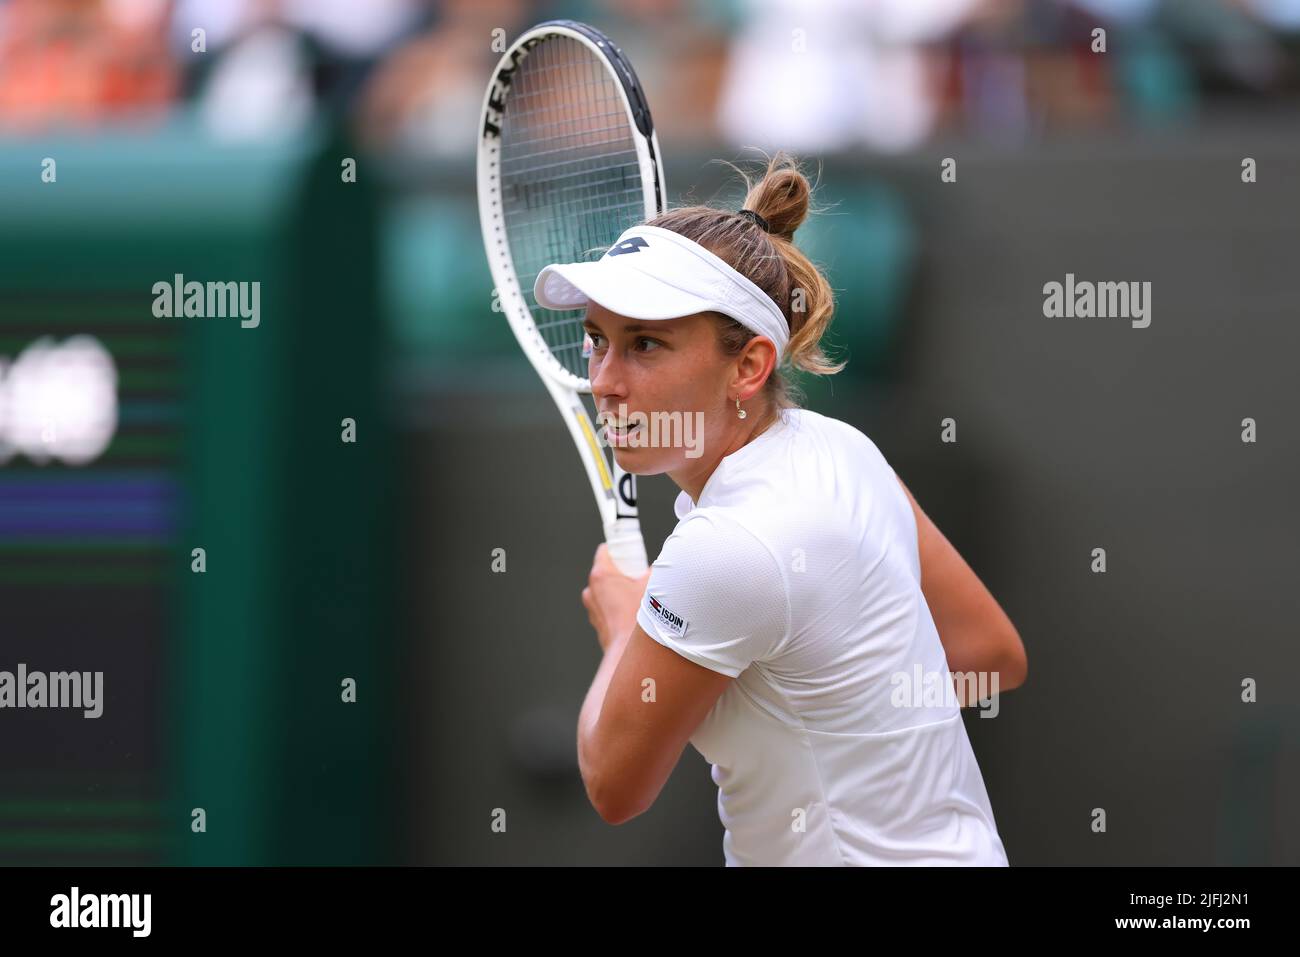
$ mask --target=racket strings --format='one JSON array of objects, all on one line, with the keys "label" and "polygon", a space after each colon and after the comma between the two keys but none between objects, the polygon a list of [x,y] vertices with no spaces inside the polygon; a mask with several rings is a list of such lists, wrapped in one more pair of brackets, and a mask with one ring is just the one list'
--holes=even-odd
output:
[{"label": "racket strings", "polygon": [[[534,198],[531,203],[525,190],[520,190],[515,193],[515,198],[520,205],[522,212],[531,209],[538,209],[544,213],[551,208],[552,203],[542,203]],[[560,187],[553,186],[547,183],[545,190],[535,190],[533,195],[549,195],[570,190],[581,190],[585,192],[591,189],[589,185],[566,186]],[[585,211],[590,213],[619,212],[624,208],[624,203],[616,203],[602,207],[588,207]],[[610,244],[603,244],[598,248],[603,253],[614,242],[611,238]],[[626,189],[621,184],[619,190]]]},{"label": "racket strings", "polygon": [[[567,154],[573,151],[573,146],[563,145],[547,150],[537,150],[524,157],[510,157],[511,164],[527,160],[541,168],[546,167],[536,161],[549,154]],[[601,149],[605,147],[620,146],[627,141],[620,137],[603,141],[589,142],[582,144],[586,149]],[[533,142],[554,143],[558,137],[539,138]],[[612,150],[605,153],[601,158],[608,158],[614,154]],[[633,146],[626,150],[635,158],[635,151]]]},{"label": "racket strings", "polygon": [[556,311],[540,309],[532,291],[537,274],[550,263],[588,261],[599,257],[624,230],[645,218],[645,199],[636,142],[619,83],[603,60],[576,39],[553,36],[534,48],[518,66],[505,102],[499,153],[503,220],[515,272],[538,331],[553,356],[566,370],[585,381],[588,361],[583,354],[583,310]]}]

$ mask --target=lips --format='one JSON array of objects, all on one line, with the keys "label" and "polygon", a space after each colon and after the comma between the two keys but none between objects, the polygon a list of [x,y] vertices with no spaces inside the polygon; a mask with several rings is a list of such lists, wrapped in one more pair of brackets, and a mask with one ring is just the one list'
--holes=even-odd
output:
[{"label": "lips", "polygon": [[630,437],[636,435],[643,427],[643,423],[629,424],[629,420],[620,420],[612,413],[601,413],[599,420],[607,438],[611,444],[618,445],[625,443]]}]

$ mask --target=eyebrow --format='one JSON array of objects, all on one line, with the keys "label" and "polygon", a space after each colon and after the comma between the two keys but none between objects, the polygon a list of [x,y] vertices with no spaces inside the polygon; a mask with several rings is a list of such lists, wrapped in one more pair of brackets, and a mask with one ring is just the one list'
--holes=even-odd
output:
[{"label": "eyebrow", "polygon": [[[670,334],[674,331],[660,323],[645,324],[639,323],[633,323],[621,328],[626,333],[654,332],[657,335]],[[599,325],[590,319],[584,319],[584,328],[588,326],[594,327],[597,332],[603,332]]]}]

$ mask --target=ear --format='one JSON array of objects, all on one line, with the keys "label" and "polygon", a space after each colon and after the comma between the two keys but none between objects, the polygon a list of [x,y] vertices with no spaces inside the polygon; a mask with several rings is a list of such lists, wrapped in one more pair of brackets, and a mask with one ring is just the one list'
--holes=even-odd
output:
[{"label": "ear", "polygon": [[767,337],[757,336],[748,341],[736,359],[735,371],[730,386],[730,395],[738,395],[742,402],[757,394],[762,388],[775,369],[776,363],[776,347]]}]

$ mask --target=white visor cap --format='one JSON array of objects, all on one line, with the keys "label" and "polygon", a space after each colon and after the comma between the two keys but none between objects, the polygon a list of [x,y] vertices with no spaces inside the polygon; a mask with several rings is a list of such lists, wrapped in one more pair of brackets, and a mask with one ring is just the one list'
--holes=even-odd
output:
[{"label": "white visor cap", "polygon": [[539,306],[558,310],[579,308],[592,301],[615,313],[638,320],[666,320],[703,312],[720,312],[775,343],[778,364],[789,340],[789,324],[771,297],[717,256],[676,232],[659,227],[642,225],[627,229],[598,261],[547,265],[535,280],[534,295]]}]

